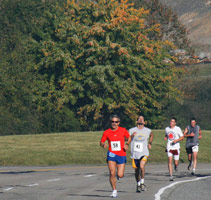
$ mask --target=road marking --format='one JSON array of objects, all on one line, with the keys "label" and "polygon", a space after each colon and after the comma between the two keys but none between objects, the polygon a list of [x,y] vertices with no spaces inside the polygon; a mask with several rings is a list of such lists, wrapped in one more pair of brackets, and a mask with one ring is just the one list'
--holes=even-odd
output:
[{"label": "road marking", "polygon": [[32,184],[26,185],[29,187],[38,186],[40,184],[37,183]]},{"label": "road marking", "polygon": [[4,191],[8,191],[13,189],[13,187],[9,187],[9,188],[4,189]]},{"label": "road marking", "polygon": [[49,182],[53,182],[61,180],[60,178],[56,179],[51,179],[47,181]]},{"label": "road marking", "polygon": [[178,184],[182,183],[195,181],[208,178],[209,177],[211,177],[211,176],[207,176],[205,177],[201,177],[189,180],[178,181],[171,184],[167,186],[160,189],[155,195],[155,200],[160,200],[161,199],[161,195],[163,194],[165,190],[170,188]]},{"label": "road marking", "polygon": [[96,175],[91,174],[89,175],[83,176],[85,177],[89,177],[96,176]]}]

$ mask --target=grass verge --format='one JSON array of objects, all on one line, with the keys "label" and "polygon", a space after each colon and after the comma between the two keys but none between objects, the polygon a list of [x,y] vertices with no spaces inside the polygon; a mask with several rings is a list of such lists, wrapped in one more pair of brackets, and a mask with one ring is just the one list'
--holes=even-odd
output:
[{"label": "grass verge", "polygon": [[[102,134],[102,132],[71,132],[69,133],[46,134],[34,135],[26,135],[4,136],[0,136],[0,143],[1,147],[0,152],[0,166],[46,166],[51,165],[84,164],[105,164],[106,156],[107,151],[99,146],[99,142]],[[167,162],[167,157],[165,151],[166,143],[163,138],[164,136],[164,130],[154,130],[153,132],[155,136],[152,147],[152,149],[150,152],[149,163],[162,163]],[[198,162],[211,162],[210,152],[211,148],[210,146],[211,140],[211,131],[202,131],[203,137],[200,143]],[[185,140],[181,142],[181,151],[180,162],[187,162],[187,156],[185,152]],[[130,152],[128,152],[128,162],[130,162]]]}]

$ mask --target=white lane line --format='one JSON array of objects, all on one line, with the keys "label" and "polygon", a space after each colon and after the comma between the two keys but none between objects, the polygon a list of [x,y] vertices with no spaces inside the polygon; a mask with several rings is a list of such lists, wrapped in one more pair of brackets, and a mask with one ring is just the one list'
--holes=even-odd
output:
[{"label": "white lane line", "polygon": [[85,177],[89,177],[96,176],[96,175],[91,174],[89,175],[83,176]]},{"label": "white lane line", "polygon": [[[164,173],[169,171],[166,170],[162,170],[164,171],[155,171],[155,173]],[[210,169],[197,169],[197,171],[210,171]],[[182,169],[181,172],[183,171]]]},{"label": "white lane line", "polygon": [[161,196],[165,190],[170,188],[178,184],[188,182],[196,181],[201,179],[205,179],[209,177],[211,177],[211,176],[207,176],[205,177],[201,177],[189,180],[185,180],[176,182],[169,185],[160,189],[158,192],[158,193],[155,194],[155,200],[160,200],[161,198]]},{"label": "white lane line", "polygon": [[25,185],[28,187],[38,186],[39,184],[38,183],[34,183],[34,184]]},{"label": "white lane line", "polygon": [[49,182],[53,182],[61,180],[60,178],[56,179],[51,179],[47,181]]},{"label": "white lane line", "polygon": [[8,191],[13,189],[13,187],[9,187],[9,188],[4,189],[4,191]]}]

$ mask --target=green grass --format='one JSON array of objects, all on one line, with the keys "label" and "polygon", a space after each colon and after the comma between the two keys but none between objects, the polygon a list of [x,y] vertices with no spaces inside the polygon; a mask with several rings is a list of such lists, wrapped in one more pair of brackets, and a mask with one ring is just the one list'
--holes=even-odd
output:
[{"label": "green grass", "polygon": [[[40,166],[55,165],[78,164],[105,164],[106,154],[107,151],[99,146],[99,142],[102,134],[102,132],[73,132],[69,133],[66,133],[31,135],[1,136],[0,139],[0,166]],[[166,143],[163,138],[164,134],[164,130],[155,130],[154,133],[155,137],[153,143],[152,149],[150,153],[149,162],[152,163],[162,163],[167,162],[167,159],[165,151]],[[211,148],[210,146],[211,142],[211,131],[203,131],[203,139],[201,140],[200,147],[199,157],[198,158],[199,162],[211,162],[210,152]],[[184,146],[185,142],[186,141],[182,141],[181,146],[181,162],[187,162],[187,157]],[[130,162],[130,152],[128,152],[128,162]]]}]

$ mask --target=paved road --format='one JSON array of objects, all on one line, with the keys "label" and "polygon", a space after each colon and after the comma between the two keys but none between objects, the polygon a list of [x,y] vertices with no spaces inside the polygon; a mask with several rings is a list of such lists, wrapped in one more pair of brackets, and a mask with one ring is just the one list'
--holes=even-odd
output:
[{"label": "paved road", "polygon": [[[10,167],[0,168],[0,200],[71,200],[101,200],[110,199],[111,189],[108,180],[108,171],[106,166],[61,166],[59,167]],[[129,164],[126,167],[125,177],[117,183],[118,191],[118,199],[125,200],[127,199],[134,200],[142,199],[147,200],[159,199],[164,200],[190,200],[188,199],[197,200],[206,200],[210,199],[211,193],[211,164],[200,164],[199,162],[196,176],[191,176],[187,169],[187,165],[182,163],[179,167],[179,172],[175,173],[175,182],[169,182],[167,165],[147,164],[146,171],[145,183],[147,186],[147,191],[140,193],[142,194],[135,193],[136,186],[133,170]]]}]

